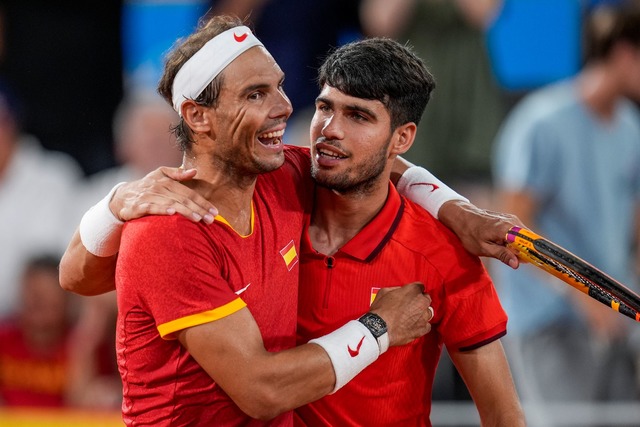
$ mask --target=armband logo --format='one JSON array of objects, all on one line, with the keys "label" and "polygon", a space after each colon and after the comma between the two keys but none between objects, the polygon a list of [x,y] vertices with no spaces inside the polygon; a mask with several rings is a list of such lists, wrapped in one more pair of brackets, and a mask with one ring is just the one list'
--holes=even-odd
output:
[{"label": "armband logo", "polygon": [[238,36],[239,35],[233,34],[235,41],[239,42],[242,42],[247,38],[248,34],[246,33],[243,34]]},{"label": "armband logo", "polygon": [[347,348],[350,355],[353,358],[358,356],[360,352],[360,350],[365,338],[365,336],[363,336],[360,340],[355,350],[353,350],[348,344]]},{"label": "armband logo", "polygon": [[417,185],[423,186],[427,186],[431,187],[431,188],[430,192],[434,192],[435,190],[439,189],[439,186],[435,184],[431,183],[425,183],[419,182],[421,183],[414,183],[409,186],[419,186]]}]

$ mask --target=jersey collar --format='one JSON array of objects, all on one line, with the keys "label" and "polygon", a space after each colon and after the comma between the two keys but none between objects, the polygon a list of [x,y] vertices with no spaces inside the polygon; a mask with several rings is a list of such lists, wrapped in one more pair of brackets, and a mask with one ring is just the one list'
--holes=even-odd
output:
[{"label": "jersey collar", "polygon": [[389,183],[389,193],[386,201],[380,212],[355,236],[338,251],[365,262],[371,262],[391,238],[399,223],[404,209],[404,202],[398,193],[393,184]]}]

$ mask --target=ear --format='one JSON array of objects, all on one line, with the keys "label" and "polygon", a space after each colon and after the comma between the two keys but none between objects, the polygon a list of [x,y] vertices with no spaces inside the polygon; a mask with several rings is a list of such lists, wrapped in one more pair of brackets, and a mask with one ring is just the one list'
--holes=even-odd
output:
[{"label": "ear", "polygon": [[390,154],[401,155],[408,151],[414,142],[417,130],[417,125],[413,122],[409,122],[397,127],[393,133],[392,137],[392,141],[390,147]]},{"label": "ear", "polygon": [[194,134],[205,133],[210,133],[213,127],[211,122],[211,118],[209,112],[209,108],[199,105],[192,100],[185,100],[181,107],[182,116],[184,121]]}]

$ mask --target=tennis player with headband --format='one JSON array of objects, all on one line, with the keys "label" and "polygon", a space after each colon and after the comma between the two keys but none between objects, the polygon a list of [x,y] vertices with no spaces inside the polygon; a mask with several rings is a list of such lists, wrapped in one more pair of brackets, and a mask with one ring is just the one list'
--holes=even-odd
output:
[{"label": "tennis player with headband", "polygon": [[[245,412],[264,419],[338,389],[375,357],[371,350],[369,360],[361,366],[354,363],[345,348],[357,337],[363,343],[356,354],[366,353],[370,349],[379,354],[387,349],[386,338],[395,338],[391,331],[396,329],[384,313],[389,333],[375,328],[384,324],[367,320],[349,322],[345,327],[315,342],[325,349],[333,365],[330,386],[316,378],[312,360],[324,359],[312,348],[317,346],[304,345],[288,352],[272,353],[278,360],[288,360],[286,379],[277,377],[283,371],[260,362],[266,347],[271,352],[293,346],[287,333],[295,332],[295,320],[288,326],[290,313],[296,313],[297,285],[290,286],[290,277],[297,272],[302,210],[310,211],[309,151],[282,147],[281,139],[290,104],[276,105],[285,98],[280,77],[274,84],[251,84],[262,72],[268,75],[278,68],[269,55],[257,55],[256,50],[229,49],[215,61],[199,54],[208,50],[226,34],[231,45],[247,41],[260,45],[246,27],[228,29],[198,51],[190,43],[224,18],[217,18],[201,29],[170,56],[160,90],[182,115],[182,123],[177,132],[185,150],[185,167],[198,167],[195,181],[189,184],[217,205],[220,215],[212,226],[208,220],[198,225],[179,216],[146,218],[126,225],[120,253],[117,277],[122,320],[119,323],[119,332],[127,330],[122,309],[128,306],[130,312],[154,300],[162,308],[157,316],[152,307],[145,320],[158,326],[146,331],[164,346],[176,342],[159,340],[158,332],[167,339],[176,336],[217,383],[197,394],[191,388],[177,398],[210,407],[212,398],[223,406],[210,409],[217,423],[223,423],[225,414],[242,417],[230,400],[210,397],[211,391],[228,396],[217,387],[220,385]],[[84,217],[61,266],[62,286],[84,295],[112,290],[114,255],[118,251],[121,222],[110,211],[111,193]],[[200,68],[224,70],[219,79],[205,73],[198,78],[176,71],[190,51],[196,51]],[[254,359],[234,352],[246,346],[247,323],[253,325],[252,315],[262,332],[264,347],[258,333],[252,338],[260,342]],[[235,207],[243,203],[229,203],[229,189],[248,182],[256,193],[244,195],[245,205],[253,207],[243,212]],[[275,235],[250,241],[268,229],[261,220],[280,206],[285,213],[271,232]],[[431,209],[438,213],[438,208],[451,197],[444,190],[424,192],[431,197]],[[145,399],[144,389],[134,396],[125,385],[125,410],[134,399],[143,402],[154,399]],[[381,292],[372,306],[371,311],[378,311],[378,305],[396,296],[398,291]],[[410,301],[424,310],[424,318],[431,320],[433,313],[420,295]],[[123,379],[131,375],[130,368],[137,365],[121,356]],[[267,116],[259,124],[251,116],[257,113],[251,104],[258,104]],[[148,354],[169,354],[159,348],[151,350],[146,342],[138,348]],[[204,270],[208,275],[199,286],[192,283]],[[201,301],[226,302],[210,310]],[[363,322],[374,330],[371,336],[360,331]],[[275,400],[264,400],[260,391],[271,392]],[[284,262],[288,273],[282,274],[274,267]],[[153,224],[172,224],[149,232]],[[149,414],[149,407],[128,413]],[[278,195],[289,194],[298,196],[279,200]],[[275,260],[267,247],[277,247]],[[167,277],[156,277],[160,266]],[[492,218],[493,223],[505,221],[506,217]],[[408,294],[415,291],[406,286],[400,289]],[[188,298],[181,283],[187,280]],[[259,59],[270,67],[255,66]],[[191,304],[188,314],[181,304]],[[205,236],[214,233],[219,242]],[[104,272],[104,280],[92,282]],[[245,82],[252,91],[241,90]],[[248,255],[254,253],[261,266]],[[231,130],[219,124],[232,123]],[[171,244],[177,238],[184,246]],[[294,355],[304,355],[302,364]],[[268,384],[262,384],[260,378],[269,378]],[[405,176],[404,187],[412,187]],[[229,273],[229,265],[240,268]],[[284,156],[286,166],[278,169]],[[231,354],[226,365],[223,357]],[[288,420],[286,414],[276,420]],[[421,173],[420,167],[409,171]],[[279,330],[269,329],[278,323]]]},{"label": "tennis player with headband", "polygon": [[[282,89],[284,75],[268,52],[236,18],[214,17],[187,39],[168,56],[159,91],[179,109],[182,119],[177,138],[184,147],[184,167],[198,169],[192,188],[217,205],[219,215],[213,224],[195,223],[181,216],[149,216],[128,222],[123,228],[115,278],[118,304],[117,355],[124,390],[123,417],[126,425],[264,425],[254,419],[270,419],[269,425],[292,425],[294,419],[290,410],[337,390],[389,347],[406,343],[430,331],[430,300],[420,284],[412,284],[381,294],[367,313],[377,324],[352,320],[324,338],[321,345],[311,343],[295,347],[300,237],[304,216],[311,206],[310,158],[307,150],[285,148],[280,140],[292,108]],[[93,224],[87,219],[80,227],[85,246],[103,256],[105,247],[91,242]],[[193,75],[179,74],[184,66],[198,70]],[[68,263],[61,266],[61,277],[66,276]]]}]

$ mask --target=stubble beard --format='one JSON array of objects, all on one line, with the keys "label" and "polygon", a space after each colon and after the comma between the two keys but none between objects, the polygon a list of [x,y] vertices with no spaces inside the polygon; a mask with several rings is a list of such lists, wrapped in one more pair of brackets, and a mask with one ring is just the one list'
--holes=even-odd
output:
[{"label": "stubble beard", "polygon": [[323,174],[316,164],[312,161],[311,174],[317,185],[326,188],[344,195],[359,195],[364,196],[370,194],[374,188],[376,183],[380,180],[381,175],[386,167],[388,142],[380,152],[366,164],[347,169],[344,174],[331,176],[328,174]]}]

